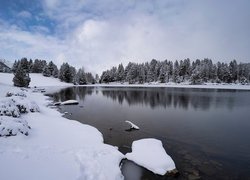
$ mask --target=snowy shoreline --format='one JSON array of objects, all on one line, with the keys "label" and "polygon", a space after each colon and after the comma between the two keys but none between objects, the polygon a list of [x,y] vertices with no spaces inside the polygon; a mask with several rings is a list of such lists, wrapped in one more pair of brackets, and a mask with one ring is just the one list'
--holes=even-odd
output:
[{"label": "snowy shoreline", "polygon": [[[22,90],[12,85],[12,81],[8,81],[13,77],[0,78],[0,101],[4,109],[6,102],[12,102],[12,98],[17,99],[14,103],[24,102],[28,107],[30,102],[35,102],[39,108],[39,112],[28,111],[15,118],[10,118],[7,116],[0,116],[0,125],[5,128],[6,123],[13,119],[21,120],[18,125],[14,120],[8,127],[12,131],[11,136],[6,136],[0,137],[0,169],[1,179],[34,179],[38,180],[51,179],[69,180],[84,179],[115,179],[113,180],[124,179],[120,167],[120,162],[125,156],[117,150],[118,148],[104,143],[102,134],[94,127],[75,121],[70,121],[62,116],[60,112],[47,106],[51,103],[48,97],[39,92],[32,92],[33,88]],[[17,133],[21,123],[26,123],[30,128],[27,133]],[[50,78],[44,79],[41,75],[38,79],[42,80],[52,85],[61,83],[59,80],[51,79],[52,82],[49,82]],[[22,97],[13,95],[15,96],[6,97],[7,92],[14,94],[26,94]],[[61,88],[66,84],[62,83]],[[37,85],[39,85],[39,81],[36,81]]]},{"label": "snowy shoreline", "polygon": [[178,84],[176,83],[154,83],[148,84],[150,83],[142,84],[133,84],[123,83],[125,84],[117,83],[111,83],[107,84],[95,84],[81,85],[77,85],[75,86],[90,87],[147,87],[158,88],[156,87],[163,88],[188,88],[207,89],[219,89],[238,90],[250,90],[250,85],[232,84],[223,84],[209,83],[202,85],[192,85],[185,83]]},{"label": "snowy shoreline", "polygon": [[[0,78],[0,99],[1,107],[6,108],[6,102],[14,102],[13,107],[20,103],[25,106],[27,111],[21,113],[16,117],[9,118],[7,115],[0,116],[0,124],[4,129],[7,122],[8,130],[0,139],[0,170],[1,178],[6,179],[37,179],[35,180],[52,179],[70,180],[81,179],[96,180],[111,179],[115,180],[124,179],[120,167],[120,161],[127,157],[120,152],[118,148],[104,143],[103,135],[94,127],[75,121],[64,118],[60,112],[47,106],[52,103],[50,98],[33,88],[23,89],[12,86],[11,76],[5,75],[5,78]],[[53,89],[52,85],[59,84],[60,88],[72,86],[69,84],[61,83],[60,80],[47,78],[35,74],[33,80],[36,79],[32,86],[44,87],[46,91]],[[153,162],[146,159],[148,157],[142,157],[145,161],[146,167],[156,173],[159,167],[155,168]],[[165,159],[166,162],[159,166],[163,166],[161,172],[162,175],[175,168],[175,166],[171,164],[170,169],[165,167],[170,159]],[[25,132],[20,131],[20,123],[28,126]],[[39,110],[35,111],[30,106],[33,102]],[[162,151],[163,146],[155,146],[160,151]],[[45,82],[46,86],[39,82]],[[155,162],[159,162],[156,156]],[[9,133],[11,131],[16,133]]]}]

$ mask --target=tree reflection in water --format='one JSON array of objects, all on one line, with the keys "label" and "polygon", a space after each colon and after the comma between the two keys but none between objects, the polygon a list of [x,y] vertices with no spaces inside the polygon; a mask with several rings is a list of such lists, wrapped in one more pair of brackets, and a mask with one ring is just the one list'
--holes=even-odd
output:
[{"label": "tree reflection in water", "polygon": [[[204,110],[209,110],[212,106],[216,108],[224,107],[226,106],[230,110],[234,108],[235,101],[240,101],[238,96],[240,91],[236,90],[228,90],[208,89],[174,88],[129,88],[99,87],[68,87],[70,88],[63,89],[59,92],[52,95],[55,101],[63,101],[71,99],[78,99],[84,101],[85,97],[94,93],[95,96],[101,95],[104,97],[109,98],[118,103],[122,105],[122,104],[126,103],[130,106],[137,105],[148,106],[153,109],[158,107],[169,108],[169,107],[186,109],[190,108]],[[101,92],[101,94],[98,93]]]},{"label": "tree reflection in water", "polygon": [[141,105],[150,106],[151,108],[162,107],[166,108],[168,107],[181,108],[186,109],[191,108],[205,110],[209,109],[212,105],[218,107],[227,105],[230,109],[234,107],[234,103],[235,99],[234,95],[237,90],[227,90],[205,89],[169,88],[103,88],[101,91],[104,96],[112,99],[120,104],[126,103],[131,106],[141,104]]}]

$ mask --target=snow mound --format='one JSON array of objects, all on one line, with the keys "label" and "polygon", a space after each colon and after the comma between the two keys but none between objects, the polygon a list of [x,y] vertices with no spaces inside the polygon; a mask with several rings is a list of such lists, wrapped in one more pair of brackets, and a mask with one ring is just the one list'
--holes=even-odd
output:
[{"label": "snow mound", "polygon": [[68,100],[60,103],[62,104],[60,105],[74,105],[80,103],[76,100]]},{"label": "snow mound", "polygon": [[127,159],[133,161],[138,164],[155,173],[155,174],[164,175],[168,172],[175,169],[175,164],[171,157],[167,154],[162,145],[162,142],[159,140],[151,138],[147,138],[149,139],[143,139],[135,141],[132,144],[132,152],[125,155]]},{"label": "snow mound", "polygon": [[23,119],[10,117],[6,116],[2,116],[1,118],[0,116],[0,137],[3,136],[16,136],[18,134],[23,134],[27,136],[29,133],[30,126],[29,128],[27,121]]}]

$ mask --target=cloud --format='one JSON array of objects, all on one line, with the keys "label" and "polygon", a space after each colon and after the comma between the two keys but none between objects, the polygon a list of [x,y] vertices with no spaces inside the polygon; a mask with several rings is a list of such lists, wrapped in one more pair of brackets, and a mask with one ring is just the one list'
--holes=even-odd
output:
[{"label": "cloud", "polygon": [[32,17],[31,13],[27,11],[22,11],[18,13],[17,16],[23,18],[28,18],[28,19]]},{"label": "cloud", "polygon": [[0,50],[0,54],[4,54],[6,59],[13,59],[20,58],[24,56],[43,59],[54,60],[58,65],[65,61],[67,61],[73,65],[79,67],[84,66],[86,70],[99,73],[103,70],[121,62],[125,64],[130,61],[141,62],[149,61],[153,58],[162,60],[167,59],[171,60],[187,58],[188,57],[192,59],[209,57],[215,60],[229,61],[235,59],[242,61],[250,61],[250,21],[249,23],[250,13],[247,8],[250,3],[243,0],[239,2],[233,1],[192,1],[175,0],[167,1],[163,0],[155,1],[147,0],[143,1],[105,0],[107,1],[99,0],[95,1],[89,0],[74,1],[46,0],[43,3],[43,17],[51,19],[55,22],[54,30],[54,34],[49,33],[48,27],[40,26],[35,26],[35,32],[24,31],[18,27],[9,25],[5,22],[0,22],[0,43],[5,45]]}]

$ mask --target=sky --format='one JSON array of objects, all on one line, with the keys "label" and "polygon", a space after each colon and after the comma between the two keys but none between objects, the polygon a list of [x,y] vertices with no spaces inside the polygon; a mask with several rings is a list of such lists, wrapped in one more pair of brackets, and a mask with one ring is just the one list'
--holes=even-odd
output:
[{"label": "sky", "polygon": [[100,73],[104,70],[122,63],[125,65],[130,61],[135,62],[144,62],[149,61],[153,58],[159,60],[178,60],[186,58],[193,60],[197,59],[210,58],[215,61],[221,61],[228,62],[234,59],[241,62],[250,62],[250,0],[215,0],[0,0],[0,59],[5,59],[11,61],[25,57],[35,59],[44,59],[48,61],[51,60],[60,66],[64,61],[78,68],[83,67],[88,71],[95,73]]}]

